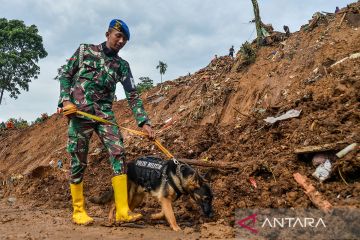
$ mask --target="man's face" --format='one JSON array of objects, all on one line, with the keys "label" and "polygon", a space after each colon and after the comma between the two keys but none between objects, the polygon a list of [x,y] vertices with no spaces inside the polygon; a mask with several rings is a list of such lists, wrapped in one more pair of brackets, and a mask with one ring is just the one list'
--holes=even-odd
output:
[{"label": "man's face", "polygon": [[107,42],[106,46],[117,52],[124,47],[124,46],[127,42],[127,40],[124,34],[123,33],[113,29],[112,29],[107,32],[106,31]]}]

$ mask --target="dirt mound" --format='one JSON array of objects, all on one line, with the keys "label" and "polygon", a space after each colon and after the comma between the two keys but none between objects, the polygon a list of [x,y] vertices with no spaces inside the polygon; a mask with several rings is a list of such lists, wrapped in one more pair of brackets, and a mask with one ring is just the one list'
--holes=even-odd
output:
[{"label": "dirt mound", "polygon": [[[343,12],[323,16],[319,22],[312,23],[311,27],[292,34],[287,40],[256,49],[256,62],[245,67],[240,54],[234,59],[222,56],[194,74],[166,82],[146,92],[142,96],[147,110],[162,142],[177,158],[194,159],[208,163],[241,164],[238,169],[210,168],[198,168],[210,183],[214,192],[214,208],[216,212],[216,220],[222,219],[228,224],[233,224],[235,208],[313,207],[312,203],[293,179],[292,173],[298,172],[312,179],[312,184],[335,206],[349,206],[360,207],[359,160],[359,148],[344,157],[333,162],[333,171],[330,179],[321,184],[311,176],[315,169],[311,162],[312,154],[295,155],[294,150],[306,146],[340,142],[347,144],[360,142],[360,40],[360,31],[357,27],[359,12],[351,10],[348,16],[344,17]],[[50,206],[54,208],[70,208],[70,197],[67,180],[69,157],[65,150],[67,121],[57,113],[44,122],[23,130],[0,136],[0,143],[3,147],[0,151],[0,176],[3,180],[20,173],[24,178],[6,186],[7,196],[14,191],[37,206]],[[105,153],[97,137],[93,138],[90,148],[89,165],[85,179],[87,196],[99,195],[110,187],[111,170]],[[163,155],[149,142],[123,131],[128,160],[145,155]],[[205,221],[198,213],[199,208],[185,198],[175,203],[175,210],[180,222],[198,224]],[[135,129],[135,122],[125,100],[114,103],[114,109],[119,125]],[[301,110],[300,116],[270,124],[263,120],[268,117],[280,115],[292,109]],[[90,210],[105,218],[107,208],[89,204]],[[147,201],[141,210],[155,212],[158,206],[152,201]],[[56,165],[59,160],[65,166],[60,170]],[[359,9],[360,3],[355,3],[352,9]]]}]

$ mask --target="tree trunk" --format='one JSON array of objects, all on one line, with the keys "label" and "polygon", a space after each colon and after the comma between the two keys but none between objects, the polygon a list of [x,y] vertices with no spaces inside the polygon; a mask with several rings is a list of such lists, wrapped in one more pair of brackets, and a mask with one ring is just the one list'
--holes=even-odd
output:
[{"label": "tree trunk", "polygon": [[162,73],[161,75],[161,84],[162,82]]},{"label": "tree trunk", "polygon": [[1,88],[0,99],[0,105],[1,105],[4,91],[4,87],[2,90]]},{"label": "tree trunk", "polygon": [[260,46],[261,41],[263,37],[263,35],[261,29],[261,20],[257,0],[251,0],[253,5],[255,18],[255,21],[257,33],[257,42]]}]

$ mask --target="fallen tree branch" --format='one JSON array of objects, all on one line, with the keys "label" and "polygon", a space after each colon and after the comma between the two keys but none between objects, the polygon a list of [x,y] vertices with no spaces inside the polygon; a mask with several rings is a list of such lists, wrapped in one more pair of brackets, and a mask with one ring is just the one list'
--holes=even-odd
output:
[{"label": "fallen tree branch", "polygon": [[345,18],[345,17],[347,13],[346,11],[343,15],[339,24],[338,27],[340,27]]},{"label": "fallen tree branch", "polygon": [[294,173],[293,176],[297,183],[302,186],[305,190],[305,193],[310,199],[315,206],[320,209],[326,213],[330,213],[332,211],[332,207],[331,203],[324,199],[322,195],[315,188],[310,182],[309,184],[309,179],[305,176],[304,176],[299,173]]},{"label": "fallen tree branch", "polygon": [[294,153],[297,154],[314,153],[319,152],[323,152],[333,150],[340,150],[347,146],[347,143],[345,142],[338,142],[334,143],[326,144],[312,146],[308,146],[297,148],[294,149]]},{"label": "fallen tree branch", "polygon": [[221,162],[213,162],[197,160],[189,159],[177,159],[180,161],[187,164],[192,165],[203,167],[209,167],[227,169],[240,169],[244,168],[246,164],[250,164],[248,162],[232,164]]}]

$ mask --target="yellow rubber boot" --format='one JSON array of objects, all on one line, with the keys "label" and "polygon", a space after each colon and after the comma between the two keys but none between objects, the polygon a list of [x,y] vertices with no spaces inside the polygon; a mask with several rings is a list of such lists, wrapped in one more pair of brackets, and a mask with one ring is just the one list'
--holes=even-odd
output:
[{"label": "yellow rubber boot", "polygon": [[89,217],[85,210],[85,201],[83,195],[83,182],[82,182],[78,184],[70,184],[71,193],[72,197],[73,209],[73,216],[72,218],[74,223],[81,225],[87,225],[93,222],[93,218]]},{"label": "yellow rubber boot", "polygon": [[127,175],[125,174],[121,174],[123,175],[119,175],[112,178],[112,184],[114,191],[115,202],[116,208],[116,222],[133,222],[138,220],[142,218],[141,214],[134,213],[130,211],[128,204],[127,183]]}]

